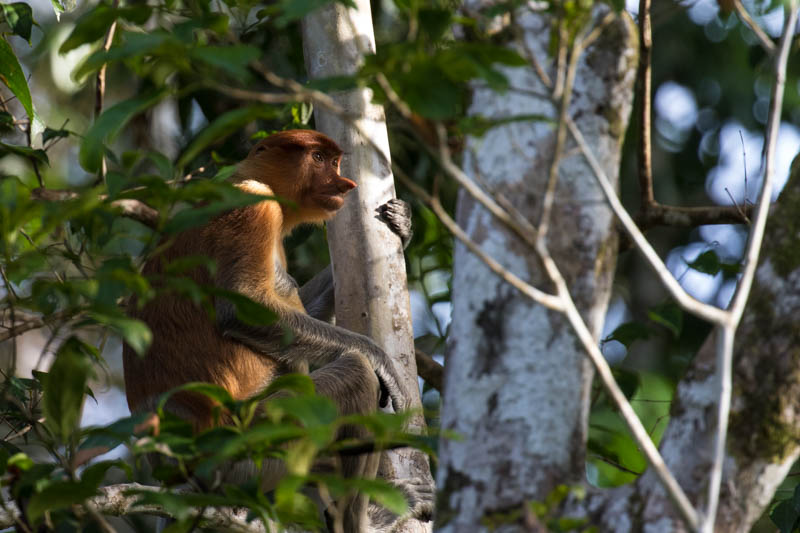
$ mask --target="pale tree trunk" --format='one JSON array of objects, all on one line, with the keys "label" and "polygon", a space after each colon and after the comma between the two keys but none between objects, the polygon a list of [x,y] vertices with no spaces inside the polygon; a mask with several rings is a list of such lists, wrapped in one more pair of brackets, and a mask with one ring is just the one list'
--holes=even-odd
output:
[{"label": "pale tree trunk", "polygon": [[[722,487],[715,531],[747,533],[770,501],[776,489],[800,454],[800,289],[800,236],[797,219],[800,202],[800,176],[799,172],[786,186],[770,216],[765,236],[762,256],[746,310],[736,336],[732,407]],[[703,346],[678,386],[671,410],[671,419],[660,446],[663,457],[693,503],[701,508],[705,505],[716,421],[716,394],[714,370],[714,338],[713,334]],[[664,533],[688,531],[655,477],[648,471],[632,486],[593,495],[582,505],[602,531]]]},{"label": "pale tree trunk", "polygon": [[[461,244],[456,245],[454,260],[453,301],[454,314],[449,337],[442,422],[443,429],[462,435],[462,440],[443,439],[440,444],[439,489],[436,528],[447,532],[486,531],[492,523],[504,531],[525,530],[532,526],[523,519],[506,523],[510,517],[523,511],[525,502],[542,500],[559,484],[584,481],[589,392],[593,373],[586,355],[564,316],[532,302],[496,276]],[[600,335],[616,261],[616,233],[613,216],[589,167],[568,140],[562,157],[547,242],[550,252],[570,286],[571,294],[595,338]],[[631,107],[636,55],[631,21],[621,17],[610,23],[578,63],[569,114],[581,130],[610,178],[617,182],[622,141]],[[467,139],[465,170],[492,193],[503,195],[534,224],[538,224],[556,140],[556,126],[552,123],[526,121],[491,129],[484,137]],[[463,190],[457,204],[457,222],[483,250],[518,276],[542,289],[553,291],[534,251],[508,230]],[[512,89],[501,95],[486,88],[476,87],[469,113],[495,119],[524,115],[544,115],[557,122],[559,111],[547,96],[550,92],[533,68],[505,69]],[[520,9],[515,20],[525,45],[510,44],[524,56],[534,54],[552,80],[557,78],[549,53],[551,18]]]},{"label": "pale tree trunk", "polygon": [[[404,258],[399,239],[376,216],[376,209],[395,195],[388,140],[383,108],[371,103],[372,93],[367,89],[356,89],[330,95],[354,121],[343,120],[333,113],[315,108],[316,128],[332,137],[345,151],[341,172],[359,185],[349,195],[345,206],[328,225],[329,239],[336,289],[336,315],[337,325],[369,336],[388,353],[404,380],[411,408],[421,409]],[[304,54],[309,75],[314,79],[354,73],[361,63],[363,54],[375,51],[375,45],[369,0],[357,0],[357,9],[348,9],[340,4],[330,4],[305,17],[303,21]],[[380,476],[388,480],[412,478],[431,479],[427,455],[415,450],[400,449],[384,454],[389,459],[382,462]],[[410,520],[401,526],[404,533],[430,531],[430,524]],[[410,430],[416,432],[424,430],[425,420],[420,413],[411,419]],[[357,129],[368,137],[364,139]]]}]

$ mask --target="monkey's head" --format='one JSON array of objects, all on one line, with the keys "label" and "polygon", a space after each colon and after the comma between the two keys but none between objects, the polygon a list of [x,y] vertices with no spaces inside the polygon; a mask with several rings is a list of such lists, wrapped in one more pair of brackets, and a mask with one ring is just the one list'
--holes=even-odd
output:
[{"label": "monkey's head", "polygon": [[277,196],[293,201],[303,213],[302,218],[306,221],[329,219],[339,209],[343,206],[345,195],[357,185],[353,181],[339,175],[340,163],[343,152],[335,142],[324,134],[311,130],[290,130],[274,134],[256,144],[251,150],[248,156],[239,166],[239,175],[247,179],[253,179],[268,185]]}]

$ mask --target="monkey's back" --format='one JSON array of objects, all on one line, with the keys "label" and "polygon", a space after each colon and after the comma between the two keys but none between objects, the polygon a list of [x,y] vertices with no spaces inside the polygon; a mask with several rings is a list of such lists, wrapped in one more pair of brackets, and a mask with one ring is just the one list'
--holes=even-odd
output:
[{"label": "monkey's back", "polygon": [[[235,399],[244,399],[262,390],[279,373],[278,364],[266,356],[256,353],[243,344],[223,337],[205,309],[191,301],[188,296],[168,292],[159,287],[159,295],[139,309],[132,301],[130,314],[146,323],[153,334],[153,341],[144,357],[140,357],[126,344],[123,349],[123,361],[126,392],[131,413],[153,410],[161,394],[185,383],[196,381],[213,383],[225,387]],[[152,279],[164,273],[164,267],[176,259],[189,256],[206,256],[218,262],[217,249],[212,241],[226,237],[212,233],[213,229],[220,230],[218,221],[216,227],[208,226],[183,232],[176,237],[171,245],[146,263],[142,274]],[[188,417],[195,421],[198,428],[211,426],[213,405],[210,399],[201,395],[180,393],[172,397],[168,407],[180,416]],[[205,267],[196,267],[182,275],[201,286],[215,285],[215,280]]]}]

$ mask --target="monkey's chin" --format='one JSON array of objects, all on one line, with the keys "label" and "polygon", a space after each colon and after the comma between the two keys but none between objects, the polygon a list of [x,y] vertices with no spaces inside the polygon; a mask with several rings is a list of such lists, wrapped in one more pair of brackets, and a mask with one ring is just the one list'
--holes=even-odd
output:
[{"label": "monkey's chin", "polygon": [[340,209],[344,204],[344,195],[321,195],[317,198],[317,202],[320,207],[326,211],[328,211],[332,214]]}]

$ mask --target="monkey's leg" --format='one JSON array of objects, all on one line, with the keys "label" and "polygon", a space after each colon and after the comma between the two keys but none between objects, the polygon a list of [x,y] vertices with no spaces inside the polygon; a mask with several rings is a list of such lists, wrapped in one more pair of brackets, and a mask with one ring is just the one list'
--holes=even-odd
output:
[{"label": "monkey's leg", "polygon": [[[331,399],[337,406],[340,415],[367,414],[377,411],[380,391],[379,381],[366,356],[350,351],[328,364],[312,372],[310,376],[315,385],[317,393]],[[338,521],[344,533],[360,533],[368,531],[370,522],[367,513],[369,506],[369,497],[359,494],[352,494],[336,502],[336,509],[331,509],[329,515],[334,519],[336,513],[342,511]],[[378,470],[380,453],[364,453],[355,455],[344,455],[337,459],[340,472],[344,477],[374,479]],[[262,489],[266,491],[273,490],[277,482],[285,473],[285,466],[280,460],[264,461],[262,472]],[[371,437],[364,427],[357,426],[345,426],[340,429],[337,439],[365,439]],[[333,467],[330,461],[321,461],[313,467],[320,471],[330,471]]]}]

